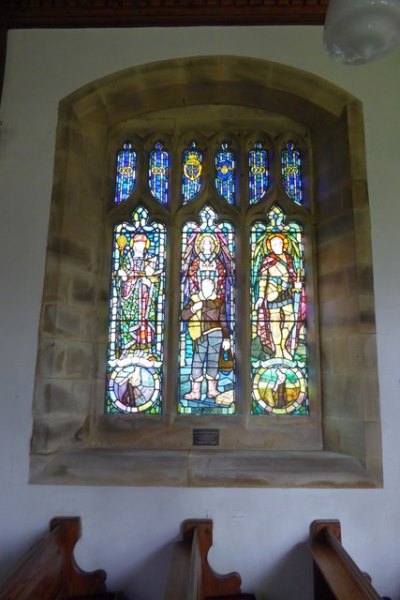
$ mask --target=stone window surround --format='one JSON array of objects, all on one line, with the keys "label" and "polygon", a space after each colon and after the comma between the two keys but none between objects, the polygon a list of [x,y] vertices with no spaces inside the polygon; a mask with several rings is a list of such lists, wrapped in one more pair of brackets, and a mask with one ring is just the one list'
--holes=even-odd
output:
[{"label": "stone window surround", "polygon": [[[248,58],[219,56],[172,60],[129,69],[89,84],[63,100],[60,105],[51,212],[37,366],[31,458],[31,483],[210,486],[246,486],[381,487],[382,475],[371,250],[362,111],[361,103],[349,94],[314,75],[276,63]],[[124,127],[133,127],[136,119],[197,105],[221,105],[241,115],[244,108],[277,120],[282,119],[309,132],[313,161],[308,184],[314,191],[316,282],[320,301],[313,303],[319,323],[319,351],[321,356],[320,383],[321,415],[318,411],[314,437],[299,417],[290,423],[274,418],[262,436],[266,442],[257,448],[235,443],[239,433],[224,434],[229,442],[216,450],[192,448],[189,442],[173,444],[183,425],[169,414],[155,425],[151,419],[101,415],[99,400],[104,398],[104,337],[107,321],[107,270],[113,214],[108,203],[113,177],[110,150]],[[243,418],[240,427],[251,435],[259,427]],[[208,427],[217,421],[206,416],[201,426]],[[186,423],[186,438],[194,423]]]}]

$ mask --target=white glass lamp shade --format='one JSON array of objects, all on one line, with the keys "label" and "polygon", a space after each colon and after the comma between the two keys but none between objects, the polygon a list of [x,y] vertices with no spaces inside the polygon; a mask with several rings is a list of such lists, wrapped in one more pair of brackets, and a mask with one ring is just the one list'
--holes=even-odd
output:
[{"label": "white glass lamp shade", "polygon": [[326,17],[324,33],[324,45],[330,56],[344,63],[357,65],[376,60],[388,52],[400,43],[400,0],[330,0]]}]

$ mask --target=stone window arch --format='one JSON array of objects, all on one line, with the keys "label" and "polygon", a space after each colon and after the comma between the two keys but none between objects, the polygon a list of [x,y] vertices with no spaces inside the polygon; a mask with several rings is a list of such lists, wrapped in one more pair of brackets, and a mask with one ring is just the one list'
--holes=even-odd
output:
[{"label": "stone window arch", "polygon": [[[381,486],[381,459],[370,233],[361,103],[348,93],[311,74],[279,64],[251,58],[219,56],[173,60],[135,67],[87,85],[60,102],[51,211],[37,363],[31,455],[31,482],[106,483],[147,485]],[[168,408],[161,417],[109,415],[103,413],[111,237],[114,223],[130,219],[136,200],[113,205],[116,153],[127,138],[147,152],[161,136],[180,150],[190,137],[209,147],[215,137],[245,136],[246,132],[263,132],[272,142],[276,159],[284,140],[298,139],[304,158],[304,199],[309,218],[280,192],[255,209],[253,217],[265,218],[266,210],[276,203],[291,216],[300,217],[307,240],[306,253],[310,281],[309,296],[310,397],[313,409],[308,417],[263,419],[248,413],[248,383],[239,382],[239,412],[223,421],[210,414],[199,418],[177,415],[173,407],[174,372],[173,359],[178,354],[174,286],[169,287],[165,309],[172,312],[165,332],[170,344],[167,359]],[[175,224],[162,205],[151,204],[151,218],[173,228]],[[172,242],[167,278],[178,283],[178,273],[171,267],[179,252]],[[243,349],[248,343],[246,326],[238,330]],[[200,445],[210,433],[216,446]],[[149,208],[150,199],[142,195],[140,201]],[[239,257],[243,281],[245,257]],[[144,189],[139,170],[138,189]],[[183,209],[191,215],[190,203]]]}]

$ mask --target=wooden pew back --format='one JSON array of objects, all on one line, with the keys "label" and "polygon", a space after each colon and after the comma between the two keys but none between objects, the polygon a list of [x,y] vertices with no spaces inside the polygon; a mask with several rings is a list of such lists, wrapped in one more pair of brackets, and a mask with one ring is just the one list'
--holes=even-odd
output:
[{"label": "wooden pew back", "polygon": [[90,573],[83,572],[76,564],[73,553],[75,546],[81,535],[81,528],[80,519],[76,517],[66,518],[56,517],[50,523],[49,533],[30,548],[27,552],[4,576],[0,577],[0,600],[67,600],[74,597],[88,597],[103,594],[106,590],[105,582],[106,576],[105,572],[101,570]]},{"label": "wooden pew back", "polygon": [[182,540],[175,545],[169,579],[163,600],[210,600],[219,598],[230,599],[255,600],[253,594],[241,594],[241,576],[235,572],[224,575],[216,574],[208,563],[208,553],[212,545],[212,521],[207,519],[203,520],[192,519],[182,522]]},{"label": "wooden pew back", "polygon": [[314,600],[383,600],[371,584],[369,576],[362,572],[343,547],[341,543],[341,531],[340,522],[336,520],[318,520],[312,522],[310,528],[310,543],[314,564]]}]

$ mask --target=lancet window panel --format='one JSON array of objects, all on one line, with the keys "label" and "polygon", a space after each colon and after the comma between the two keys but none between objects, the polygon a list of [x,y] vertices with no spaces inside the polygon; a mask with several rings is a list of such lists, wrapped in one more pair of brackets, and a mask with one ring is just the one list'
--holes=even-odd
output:
[{"label": "lancet window panel", "polygon": [[136,183],[136,170],[137,154],[131,143],[126,142],[121,150],[117,153],[116,177],[115,188],[115,203],[118,204],[127,199],[133,191]]},{"label": "lancet window panel", "polygon": [[236,167],[235,154],[231,148],[230,148],[228,143],[225,142],[221,144],[221,148],[215,153],[215,185],[219,194],[224,200],[230,204],[234,204],[236,197]]},{"label": "lancet window panel", "polygon": [[108,354],[106,380],[106,414],[119,413],[130,414],[141,413],[160,414],[162,410],[162,368],[164,352],[166,227],[160,222],[148,222],[148,211],[142,207],[138,207],[132,215],[132,221],[119,223],[114,230],[113,240],[110,297]]},{"label": "lancet window panel", "polygon": [[168,204],[169,184],[170,175],[169,171],[170,157],[168,152],[164,148],[162,142],[157,142],[153,150],[150,151],[149,158],[149,185],[151,193],[160,204],[164,205]]},{"label": "lancet window panel", "polygon": [[178,412],[182,414],[235,414],[235,377],[234,358],[235,336],[235,249],[234,230],[230,222],[215,223],[217,215],[210,207],[205,207],[199,214],[199,223],[189,222],[184,225],[182,239],[181,296],[179,368],[179,391]]},{"label": "lancet window panel", "polygon": [[309,415],[308,384],[308,359],[307,355],[305,270],[302,226],[292,221],[287,223],[285,213],[275,205],[269,213],[266,221],[255,223],[251,229],[251,344],[252,414],[283,414]]},{"label": "lancet window panel", "polygon": [[257,142],[249,152],[249,189],[250,203],[255,204],[265,197],[269,183],[269,175],[268,152],[259,141]]},{"label": "lancet window panel", "polygon": [[302,170],[302,160],[300,151],[295,146],[294,142],[290,141],[282,151],[281,154],[281,162],[282,180],[286,194],[295,202],[300,205],[303,204],[303,193]]},{"label": "lancet window panel", "polygon": [[182,202],[185,204],[195,199],[201,190],[203,178],[203,154],[200,149],[198,149],[196,142],[193,140],[189,147],[183,151],[182,162]]}]

